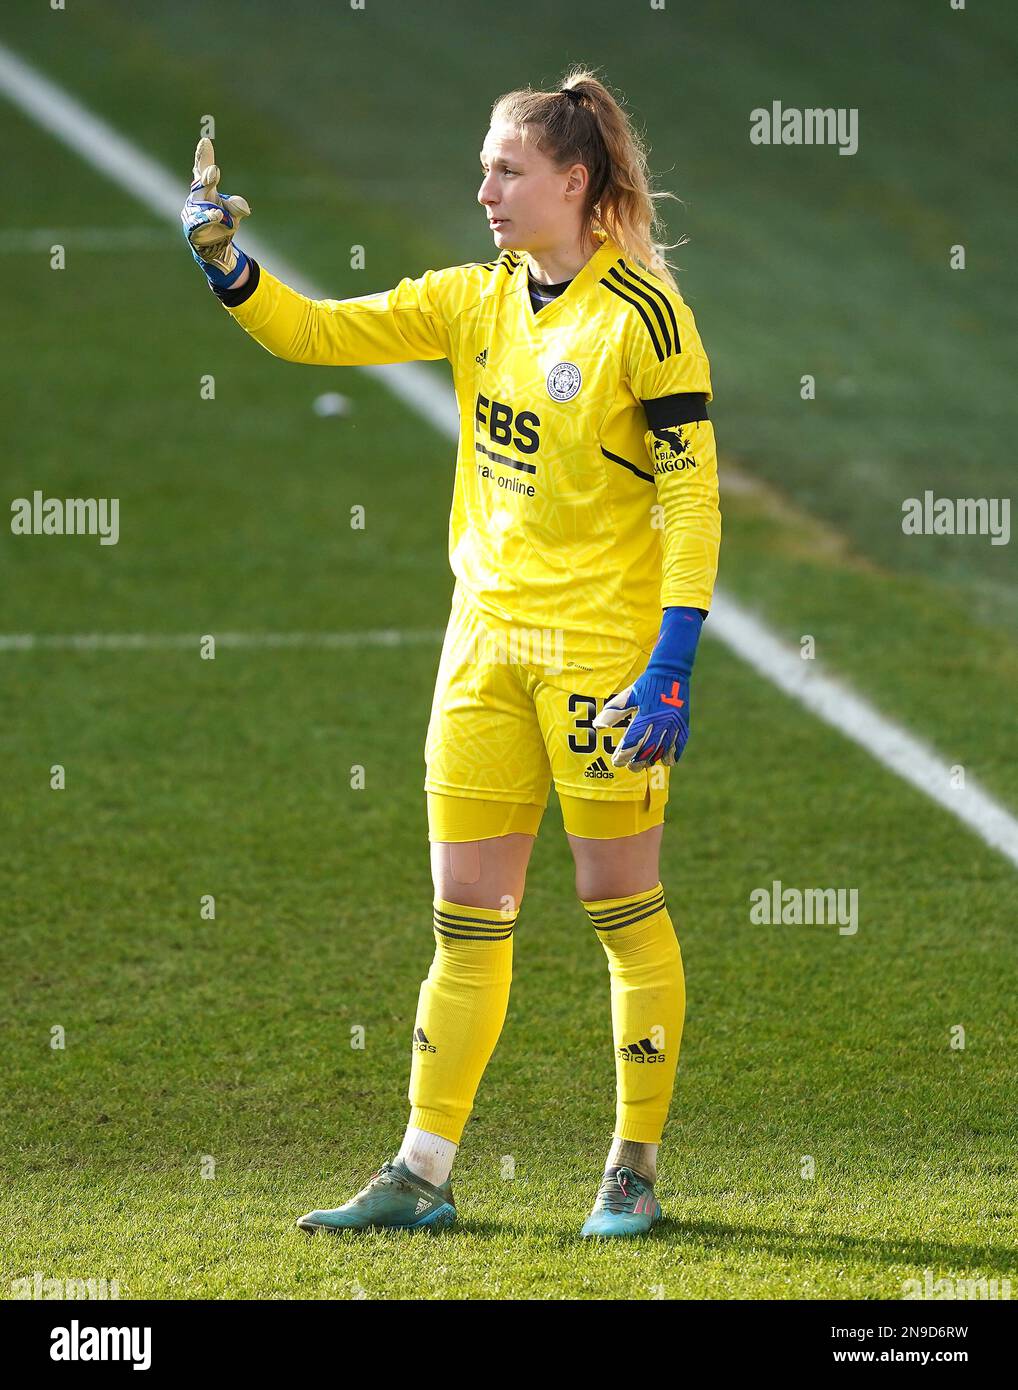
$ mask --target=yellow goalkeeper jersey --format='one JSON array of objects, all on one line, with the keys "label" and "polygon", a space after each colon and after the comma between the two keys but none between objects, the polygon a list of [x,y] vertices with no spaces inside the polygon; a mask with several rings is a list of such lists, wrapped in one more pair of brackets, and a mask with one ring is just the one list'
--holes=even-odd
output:
[{"label": "yellow goalkeeper jersey", "polygon": [[460,265],[405,279],[388,292],[338,301],[309,299],[253,264],[251,293],[227,311],[264,347],[284,360],[317,365],[370,365],[447,358],[452,367],[461,423],[449,537],[450,563],[458,583],[495,631],[555,632],[563,670],[548,680],[574,690],[582,672],[614,685],[657,640],[663,608],[674,604],[709,609],[718,563],[720,519],[715,441],[705,405],[711,398],[709,365],[690,310],[676,290],[627,258],[609,237],[559,296],[535,313],[530,301],[527,256],[507,249],[492,262]]}]

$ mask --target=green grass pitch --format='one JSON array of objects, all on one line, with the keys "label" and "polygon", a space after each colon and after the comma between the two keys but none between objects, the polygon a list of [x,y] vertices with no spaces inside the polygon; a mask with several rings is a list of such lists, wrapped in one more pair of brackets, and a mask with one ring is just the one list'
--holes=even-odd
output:
[{"label": "green grass pitch", "polygon": [[[445,553],[454,448],[363,375],[280,364],[244,337],[210,296],[178,236],[5,105],[8,199],[1,246],[6,495],[119,496],[121,543],[0,535],[2,632],[195,634],[192,647],[1,651],[3,1090],[2,1297],[21,1276],[116,1278],[124,1298],[898,1299],[904,1280],[934,1274],[1004,1278],[1015,1272],[1014,866],[709,640],[698,658],[692,743],[673,780],[661,872],[683,948],[690,1007],[657,1188],[669,1219],[646,1242],[592,1246],[578,1238],[612,1129],[613,1077],[606,959],[579,905],[554,796],[535,850],[519,923],[511,1011],[453,1174],[461,1221],[452,1233],[305,1240],[291,1224],[305,1209],[342,1202],[399,1145],[417,991],[433,953],[422,747],[452,582]],[[901,536],[899,499],[923,492],[1007,495],[1013,470],[1006,346],[1014,332],[1015,272],[1002,215],[1006,56],[1016,27],[1007,7],[932,14],[920,4],[833,6],[818,47],[809,5],[635,7],[620,32],[616,7],[519,5],[504,28],[487,7],[444,1],[438,26],[418,7],[285,11],[269,4],[138,7],[108,2],[4,14],[0,37],[179,173],[183,200],[200,115],[213,111],[226,188],[249,196],[258,233],[338,298],[490,252],[474,180],[491,99],[512,85],[550,83],[569,60],[601,64],[646,125],[658,177],[687,201],[668,210],[684,286],[713,359],[725,526],[721,581],[793,644],[813,633],[821,660],[1015,807],[1018,624],[1013,547]],[[778,94],[790,103],[860,106],[860,154],[751,148],[747,111]],[[748,894],[773,881],[859,889],[860,929],[752,925]],[[404,646],[220,648],[202,662],[199,633],[383,630],[418,634]],[[126,229],[147,250],[86,250],[85,228]],[[45,227],[69,248],[60,273],[18,236]],[[350,398],[349,416],[318,419],[311,402],[325,390]],[[946,248],[967,242],[970,270],[951,277]],[[913,60],[890,70],[878,55],[907,41]],[[802,373],[817,374],[818,400],[799,400]],[[367,270],[348,269],[352,244],[367,247]],[[67,768],[66,790],[49,789],[52,764]],[[756,482],[725,489],[733,464]]]}]

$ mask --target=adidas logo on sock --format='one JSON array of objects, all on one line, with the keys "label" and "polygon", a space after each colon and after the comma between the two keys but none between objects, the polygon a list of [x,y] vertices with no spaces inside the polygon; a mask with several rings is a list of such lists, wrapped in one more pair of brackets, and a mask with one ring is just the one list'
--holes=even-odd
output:
[{"label": "adidas logo on sock", "polygon": [[476,356],[474,360],[479,365],[486,366],[488,349],[484,347]]},{"label": "adidas logo on sock", "polygon": [[654,1046],[647,1037],[636,1043],[621,1046],[617,1050],[617,1054],[622,1060],[644,1064],[661,1062],[665,1062],[665,1053]]},{"label": "adidas logo on sock", "polygon": [[436,1053],[436,1047],[429,1042],[422,1028],[416,1027],[413,1038],[413,1049],[422,1052]]},{"label": "adidas logo on sock", "polygon": [[600,756],[589,764],[584,773],[584,777],[591,778],[609,779],[614,780],[614,773],[603,757]]}]

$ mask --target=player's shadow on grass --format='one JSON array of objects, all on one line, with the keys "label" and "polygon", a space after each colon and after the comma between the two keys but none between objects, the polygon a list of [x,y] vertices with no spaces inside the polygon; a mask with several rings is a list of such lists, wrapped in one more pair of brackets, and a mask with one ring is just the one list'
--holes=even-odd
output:
[{"label": "player's shadow on grass", "polygon": [[[805,1256],[833,1261],[859,1260],[888,1265],[905,1265],[919,1269],[932,1268],[937,1274],[994,1275],[1012,1276],[1018,1261],[1018,1248],[1011,1246],[983,1246],[907,1237],[896,1239],[792,1230],[699,1221],[684,1221],[679,1217],[665,1217],[642,1241],[688,1247],[692,1250],[736,1255],[762,1252],[802,1260]],[[589,1243],[578,1235],[583,1216],[579,1216],[575,1235],[562,1232],[558,1224],[529,1220],[519,1234],[557,1237],[560,1246]],[[475,1237],[505,1239],[509,1224],[490,1220],[473,1221],[461,1215],[456,1229]]]}]

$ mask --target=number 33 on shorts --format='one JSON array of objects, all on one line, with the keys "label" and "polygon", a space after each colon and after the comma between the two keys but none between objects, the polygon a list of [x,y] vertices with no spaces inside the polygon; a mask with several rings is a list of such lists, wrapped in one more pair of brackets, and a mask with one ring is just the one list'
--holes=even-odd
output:
[{"label": "number 33 on shorts", "polygon": [[624,737],[612,756],[613,765],[628,768],[635,773],[656,762],[671,767],[680,758],[689,736],[689,679],[659,676],[647,671],[637,682],[609,699],[593,721],[594,728],[615,727],[633,716]]}]

